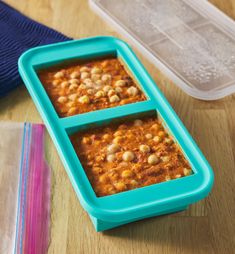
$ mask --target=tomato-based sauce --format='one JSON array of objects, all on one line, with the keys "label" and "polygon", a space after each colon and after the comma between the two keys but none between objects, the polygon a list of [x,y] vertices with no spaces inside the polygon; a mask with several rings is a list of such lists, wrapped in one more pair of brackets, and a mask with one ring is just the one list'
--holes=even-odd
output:
[{"label": "tomato-based sauce", "polygon": [[104,196],[166,181],[186,176],[191,174],[192,170],[189,164],[178,145],[174,141],[164,128],[160,120],[155,117],[145,117],[141,119],[131,120],[120,123],[114,123],[109,125],[75,133],[70,137],[73,145],[93,188],[97,196]]},{"label": "tomato-based sauce", "polygon": [[136,102],[146,100],[145,96],[138,86],[127,72],[121,62],[116,58],[106,58],[108,59],[97,60],[80,63],[73,63],[63,67],[54,67],[39,71],[39,76],[40,80],[48,94],[59,116],[64,117],[117,106]]}]

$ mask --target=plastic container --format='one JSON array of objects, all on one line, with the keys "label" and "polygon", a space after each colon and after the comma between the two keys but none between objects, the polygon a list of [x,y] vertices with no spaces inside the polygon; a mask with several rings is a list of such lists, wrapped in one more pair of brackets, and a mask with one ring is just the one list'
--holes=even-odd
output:
[{"label": "plastic container", "polygon": [[211,4],[205,0],[198,1],[192,0],[135,0],[131,1],[125,0],[90,0],[90,5],[108,24],[112,24],[148,58],[152,62],[184,91],[193,97],[205,100],[213,100],[221,98],[235,92],[235,24],[233,20],[228,17]]},{"label": "plastic container", "polygon": [[[43,119],[54,142],[70,179],[76,193],[84,209],[88,212],[97,231],[101,231],[144,218],[173,212],[186,209],[188,205],[193,203],[203,198],[208,194],[212,187],[213,181],[213,173],[208,163],[180,120],[136,56],[126,43],[113,37],[94,37],[84,39],[60,43],[31,49],[24,53],[19,60],[19,71]],[[114,119],[141,114],[146,114],[150,112],[156,112],[163,120],[164,124],[168,130],[181,147],[185,155],[192,167],[194,174],[186,177],[108,196],[102,197],[97,197],[94,192],[70,141],[69,134],[79,130],[104,123],[106,124]],[[89,59],[107,55],[112,53],[122,60],[139,84],[147,97],[146,101],[129,104],[112,108],[104,109],[64,118],[59,118],[46,92],[37,75],[37,70],[45,67],[54,65],[61,62],[74,59]]]}]

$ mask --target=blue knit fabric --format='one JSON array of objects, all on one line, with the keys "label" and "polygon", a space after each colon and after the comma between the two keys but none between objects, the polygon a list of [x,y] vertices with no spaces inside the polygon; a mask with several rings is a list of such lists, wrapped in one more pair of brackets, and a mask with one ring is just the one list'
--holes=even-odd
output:
[{"label": "blue knit fabric", "polygon": [[32,47],[53,43],[61,41],[65,41],[71,39],[56,31],[34,21],[21,14],[6,4],[0,1],[0,97],[6,94],[13,89],[23,83],[19,75],[18,70],[17,62],[19,57],[23,52]]}]

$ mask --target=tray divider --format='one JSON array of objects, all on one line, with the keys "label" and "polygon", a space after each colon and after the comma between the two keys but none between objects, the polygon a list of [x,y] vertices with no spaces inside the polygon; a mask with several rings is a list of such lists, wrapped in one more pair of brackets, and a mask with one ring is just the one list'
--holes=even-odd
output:
[{"label": "tray divider", "polygon": [[96,124],[100,122],[110,121],[114,119],[140,113],[147,111],[155,110],[156,109],[156,105],[153,100],[149,100],[147,101],[139,102],[117,107],[99,110],[100,111],[95,111],[83,114],[73,116],[59,119],[60,123],[63,127],[68,133],[69,134],[77,130],[82,128],[84,126]]}]

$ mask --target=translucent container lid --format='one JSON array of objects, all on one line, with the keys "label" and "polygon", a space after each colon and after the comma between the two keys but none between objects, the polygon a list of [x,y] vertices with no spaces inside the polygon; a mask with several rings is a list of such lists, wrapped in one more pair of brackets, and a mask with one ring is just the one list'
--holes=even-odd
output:
[{"label": "translucent container lid", "polygon": [[91,7],[105,19],[108,23],[113,25],[130,40],[162,71],[168,76],[183,90],[188,94],[196,98],[207,100],[213,100],[218,99],[235,92],[235,24],[233,20],[228,17],[211,4],[205,0],[198,1],[190,0],[118,0],[90,0]]}]

